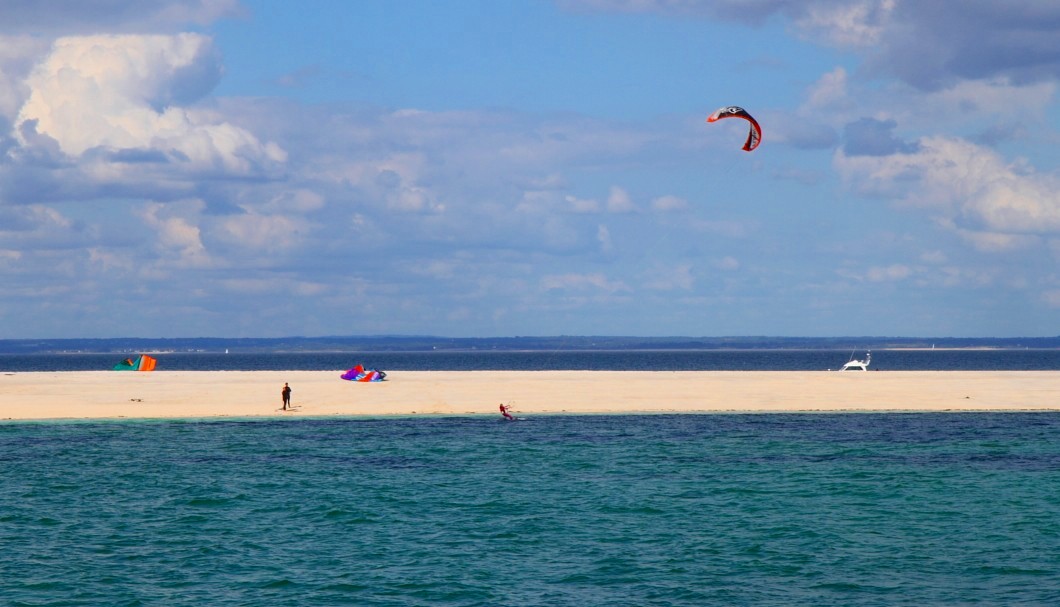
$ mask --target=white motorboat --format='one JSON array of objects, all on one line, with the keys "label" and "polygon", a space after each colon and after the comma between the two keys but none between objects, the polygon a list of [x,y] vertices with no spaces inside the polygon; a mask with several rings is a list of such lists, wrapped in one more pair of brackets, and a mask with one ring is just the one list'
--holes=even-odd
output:
[{"label": "white motorboat", "polygon": [[871,361],[871,351],[867,351],[865,360],[858,360],[853,358],[853,352],[851,355],[851,359],[843,365],[840,371],[867,371]]}]

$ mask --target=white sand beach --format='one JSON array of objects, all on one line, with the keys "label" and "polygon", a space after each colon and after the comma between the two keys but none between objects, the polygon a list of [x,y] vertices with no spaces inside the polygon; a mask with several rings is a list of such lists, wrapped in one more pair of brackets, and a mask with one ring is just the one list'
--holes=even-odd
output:
[{"label": "white sand beach", "polygon": [[[517,415],[568,413],[763,412],[800,411],[1060,411],[1060,371],[893,371],[889,372],[747,371],[662,372],[650,371],[393,371],[383,383],[357,383],[340,380],[340,371],[171,371],[137,372],[92,371],[88,372],[24,372],[0,374],[0,419],[17,420],[52,419],[356,416],[498,414],[499,403],[510,403]],[[286,381],[293,388],[293,411],[280,411],[280,391]]]}]

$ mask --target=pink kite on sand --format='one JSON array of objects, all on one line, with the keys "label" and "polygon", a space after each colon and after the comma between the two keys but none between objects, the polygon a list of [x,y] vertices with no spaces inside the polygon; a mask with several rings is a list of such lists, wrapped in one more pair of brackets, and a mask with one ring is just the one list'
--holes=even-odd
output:
[{"label": "pink kite on sand", "polygon": [[362,365],[358,365],[339,376],[344,380],[360,382],[374,382],[383,381],[386,376],[386,372],[375,370],[365,370]]}]

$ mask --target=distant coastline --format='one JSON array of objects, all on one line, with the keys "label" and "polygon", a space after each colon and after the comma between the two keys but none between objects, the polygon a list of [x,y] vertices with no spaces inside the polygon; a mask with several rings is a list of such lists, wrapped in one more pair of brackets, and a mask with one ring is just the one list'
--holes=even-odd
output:
[{"label": "distant coastline", "polygon": [[590,351],[789,350],[1045,350],[1060,349],[1060,337],[986,337],[978,338],[858,336],[836,337],[779,337],[759,336],[693,337],[573,336],[466,338],[423,336],[343,336],[297,337],[273,338],[142,338],[138,337],[43,339],[0,339],[0,354],[119,353],[141,352],[146,353],[306,353],[381,352]]},{"label": "distant coastline", "polygon": [[882,351],[994,351],[1017,350],[1032,350],[1036,349],[1047,350],[1058,349],[1054,347],[1045,347],[1039,348],[1004,346],[961,346],[939,347],[908,346],[896,346],[890,347],[871,348]]}]

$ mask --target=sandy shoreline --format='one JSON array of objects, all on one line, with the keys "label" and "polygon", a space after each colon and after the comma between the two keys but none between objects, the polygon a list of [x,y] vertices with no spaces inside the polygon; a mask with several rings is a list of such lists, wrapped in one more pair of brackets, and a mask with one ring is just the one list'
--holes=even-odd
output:
[{"label": "sandy shoreline", "polygon": [[[1060,411],[1060,371],[907,371],[885,372],[762,371],[623,372],[614,371],[395,371],[383,383],[361,384],[340,380],[338,371],[157,371],[152,373],[95,371],[7,373],[0,375],[0,419],[15,420],[53,419],[357,416],[498,414],[498,403],[511,403],[519,415],[554,413],[770,412],[791,411]],[[294,411],[280,412],[280,391],[285,381],[292,385]]]}]

